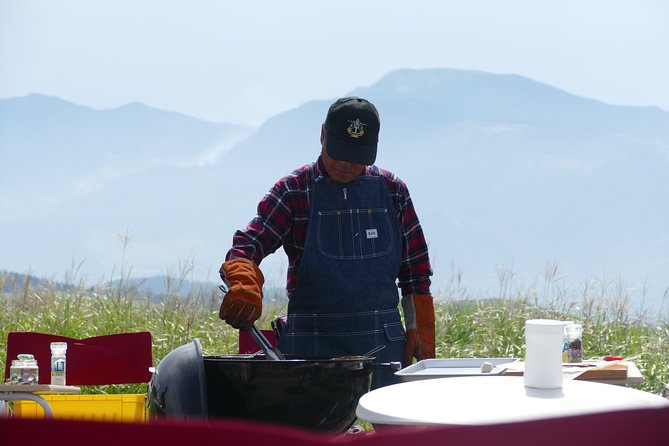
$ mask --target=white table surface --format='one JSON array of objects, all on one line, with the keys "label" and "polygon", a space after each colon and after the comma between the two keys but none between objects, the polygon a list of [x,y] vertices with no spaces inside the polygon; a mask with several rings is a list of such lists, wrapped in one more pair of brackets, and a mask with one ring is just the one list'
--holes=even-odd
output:
[{"label": "white table surface", "polygon": [[0,392],[25,392],[38,394],[59,393],[79,393],[81,388],[74,386],[65,386],[46,384],[2,384],[0,387]]},{"label": "white table surface", "polygon": [[564,380],[561,389],[543,389],[525,388],[523,377],[507,376],[486,377],[456,377],[411,381],[380,388],[363,395],[359,401],[356,412],[358,418],[376,424],[409,425],[431,425],[438,424],[461,425],[476,425],[523,421],[638,408],[664,407],[669,405],[669,400],[647,392],[625,387],[587,381]]},{"label": "white table surface", "polygon": [[50,418],[54,415],[48,402],[39,395],[44,394],[80,393],[80,388],[75,386],[64,386],[45,384],[11,384],[9,385],[0,385],[0,400],[7,401],[24,400],[36,402],[44,409],[45,417]]}]

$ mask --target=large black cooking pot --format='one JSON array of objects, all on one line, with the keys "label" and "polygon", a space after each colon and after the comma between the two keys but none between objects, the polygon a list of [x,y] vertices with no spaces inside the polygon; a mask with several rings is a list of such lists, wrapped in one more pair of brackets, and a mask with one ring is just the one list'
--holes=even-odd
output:
[{"label": "large black cooking pot", "polygon": [[326,431],[344,431],[356,420],[355,411],[359,398],[370,389],[374,367],[393,367],[395,363],[375,364],[373,358],[362,356],[329,359],[302,359],[290,358],[274,361],[265,359],[263,354],[251,355],[203,356],[199,342],[196,338],[192,343],[177,348],[164,357],[157,367],[149,386],[149,417],[154,418],[163,416],[185,418],[233,417],[280,423]]}]

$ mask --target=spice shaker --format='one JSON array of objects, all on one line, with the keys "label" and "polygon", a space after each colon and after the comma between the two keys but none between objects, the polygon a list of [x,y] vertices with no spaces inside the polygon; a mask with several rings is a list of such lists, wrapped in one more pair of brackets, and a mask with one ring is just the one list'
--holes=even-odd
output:
[{"label": "spice shaker", "polygon": [[568,363],[579,363],[583,361],[583,353],[582,338],[583,328],[581,324],[571,324],[566,326],[565,330],[567,335],[568,345]]},{"label": "spice shaker", "polygon": [[572,321],[563,321],[564,326],[563,335],[562,363],[567,363],[568,361],[569,339],[567,332],[567,326],[574,324],[574,322]]},{"label": "spice shaker", "polygon": [[67,343],[63,342],[53,342],[50,344],[51,352],[51,384],[55,385],[66,386],[66,357]]}]

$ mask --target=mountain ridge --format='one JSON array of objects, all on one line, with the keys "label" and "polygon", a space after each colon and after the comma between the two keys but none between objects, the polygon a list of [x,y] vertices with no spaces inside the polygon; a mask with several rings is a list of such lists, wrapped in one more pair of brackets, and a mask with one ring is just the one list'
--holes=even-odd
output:
[{"label": "mountain ridge", "polygon": [[[351,93],[369,98],[381,112],[381,131],[377,164],[396,173],[407,182],[430,245],[435,272],[434,289],[446,289],[459,277],[464,288],[497,291],[502,269],[514,270],[515,283],[536,284],[547,264],[560,263],[566,277],[583,282],[593,275],[629,277],[631,287],[638,288],[646,276],[657,293],[669,285],[669,242],[663,234],[669,222],[669,201],[661,191],[669,189],[669,180],[663,178],[669,163],[669,113],[659,108],[612,105],[579,96],[521,76],[459,70],[435,69],[393,71],[370,86],[354,88]],[[161,150],[142,146],[139,151],[125,150],[122,160],[97,155],[81,160],[46,156],[44,147],[55,153],[66,153],[56,145],[33,147],[33,165],[26,172],[45,172],[46,185],[34,185],[34,177],[25,173],[0,178],[0,206],[16,218],[0,217],[0,243],[13,257],[0,259],[0,268],[14,270],[29,267],[53,274],[64,257],[83,256],[93,271],[107,270],[119,260],[118,234],[129,229],[134,239],[127,250],[138,276],[158,276],[167,263],[194,256],[200,260],[198,278],[214,279],[236,229],[241,228],[253,217],[257,203],[277,179],[318,158],[320,127],[332,99],[317,99],[273,116],[254,130],[231,128],[234,135],[221,151],[210,149],[222,140],[220,134],[192,137],[187,131],[174,139],[168,158],[152,159]],[[34,214],[45,192],[59,196],[85,180],[95,185],[88,194],[71,194],[66,202],[43,208],[44,215]],[[268,257],[261,267],[276,284],[285,281],[285,260],[281,254]],[[163,128],[146,133],[154,143],[166,137]],[[6,128],[0,125],[0,144],[9,138]],[[26,249],[32,242],[44,247],[44,261],[40,250]],[[122,114],[142,106],[117,107]],[[68,121],[76,130],[76,120]]]}]

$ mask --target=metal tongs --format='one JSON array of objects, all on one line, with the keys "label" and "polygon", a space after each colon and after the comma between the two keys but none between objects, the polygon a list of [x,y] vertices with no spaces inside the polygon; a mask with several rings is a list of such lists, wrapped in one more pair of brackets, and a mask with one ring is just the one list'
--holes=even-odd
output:
[{"label": "metal tongs", "polygon": [[271,345],[271,344],[261,331],[253,324],[249,331],[251,335],[255,341],[261,348],[268,359],[273,360],[284,360],[285,358],[283,354],[275,347]]}]

